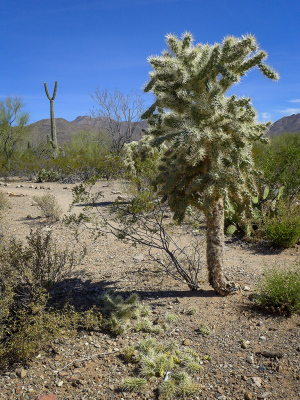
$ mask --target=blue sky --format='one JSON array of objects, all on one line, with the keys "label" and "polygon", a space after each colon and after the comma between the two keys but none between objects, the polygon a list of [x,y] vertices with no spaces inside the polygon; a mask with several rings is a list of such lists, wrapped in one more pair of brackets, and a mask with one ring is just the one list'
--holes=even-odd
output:
[{"label": "blue sky", "polygon": [[[86,115],[93,106],[93,102],[89,94],[98,86],[113,92],[115,88],[125,93],[138,90],[142,94],[142,87],[148,79],[149,66],[147,60],[148,55],[160,54],[165,47],[165,34],[174,32],[178,37],[185,31],[190,31],[197,42],[213,44],[221,41],[227,35],[241,36],[248,33],[255,35],[262,49],[266,50],[269,56],[267,63],[279,72],[281,79],[275,83],[265,78],[255,69],[232,91],[238,95],[250,96],[258,114],[259,120],[277,120],[283,116],[300,113],[300,0],[223,0],[67,0],[0,0],[1,29],[0,90],[0,100],[4,100],[7,95],[21,95],[26,103],[26,110],[30,115],[30,123],[49,117],[50,109],[42,84],[46,81],[51,96],[53,92],[54,82],[58,80],[58,90],[54,104],[55,116],[72,121],[78,116]],[[146,106],[153,101],[149,94],[145,96]]]}]

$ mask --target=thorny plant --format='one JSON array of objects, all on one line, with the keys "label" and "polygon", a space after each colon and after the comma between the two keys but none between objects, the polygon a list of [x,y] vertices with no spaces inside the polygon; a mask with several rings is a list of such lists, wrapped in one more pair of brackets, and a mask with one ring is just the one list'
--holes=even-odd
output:
[{"label": "thorny plant", "polygon": [[122,203],[117,201],[110,207],[109,212],[100,210],[98,201],[101,193],[92,194],[91,190],[95,182],[95,180],[89,184],[80,184],[73,189],[73,202],[71,207],[80,203],[85,205],[83,212],[78,215],[73,214],[64,220],[66,223],[74,228],[76,235],[79,236],[80,227],[92,229],[96,236],[111,234],[129,244],[135,246],[140,245],[148,247],[148,252],[151,259],[160,266],[163,273],[182,283],[187,284],[190,289],[194,291],[198,290],[200,285],[199,275],[203,262],[201,258],[200,251],[201,242],[199,240],[184,247],[180,246],[167,230],[166,220],[169,212],[168,208],[157,199],[153,203],[152,210],[143,212],[136,212],[131,206],[132,202],[126,203]]},{"label": "thorny plant", "polygon": [[192,379],[190,374],[200,373],[203,369],[199,362],[199,355],[189,348],[180,348],[173,342],[164,343],[158,342],[152,337],[140,341],[135,347],[126,347],[123,352],[124,359],[129,363],[133,363],[138,364],[139,377],[125,378],[122,383],[122,389],[126,391],[139,391],[142,386],[146,384],[146,379],[153,377],[164,378],[159,387],[160,399],[167,399],[183,397],[197,392],[200,388]]},{"label": "thorny plant", "polygon": [[121,295],[117,295],[112,289],[103,294],[99,299],[102,306],[102,312],[105,317],[105,321],[103,323],[103,327],[107,329],[115,335],[121,335],[133,329],[136,332],[140,332],[156,334],[161,334],[167,329],[169,325],[177,319],[177,316],[171,315],[166,315],[164,320],[162,319],[160,323],[151,321],[151,311],[149,307],[143,305],[136,293],[131,294],[126,300]]}]

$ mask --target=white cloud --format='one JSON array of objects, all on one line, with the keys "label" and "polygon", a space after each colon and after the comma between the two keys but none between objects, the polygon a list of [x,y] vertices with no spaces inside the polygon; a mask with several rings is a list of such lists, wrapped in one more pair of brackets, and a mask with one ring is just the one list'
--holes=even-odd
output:
[{"label": "white cloud", "polygon": [[289,102],[294,103],[300,103],[300,99],[291,99],[293,100],[289,100]]},{"label": "white cloud", "polygon": [[277,110],[276,111],[286,114],[290,115],[300,113],[300,108],[285,108],[287,109]]},{"label": "white cloud", "polygon": [[265,120],[267,120],[271,119],[271,114],[267,112],[264,112],[260,114],[263,116],[261,117]]}]

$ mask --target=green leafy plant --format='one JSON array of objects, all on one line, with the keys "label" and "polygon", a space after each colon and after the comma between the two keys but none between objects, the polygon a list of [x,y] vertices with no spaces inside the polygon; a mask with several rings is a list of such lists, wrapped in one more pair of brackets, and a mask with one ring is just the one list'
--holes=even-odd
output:
[{"label": "green leafy plant", "polygon": [[263,307],[272,312],[286,313],[288,314],[295,313],[300,311],[300,268],[299,261],[290,267],[280,267],[276,264],[269,268],[265,267],[264,270],[264,277],[259,284],[254,297],[255,303]]},{"label": "green leafy plant", "polygon": [[299,169],[300,155],[300,136],[296,133],[283,133],[272,137],[271,138],[269,144],[261,145],[257,144],[254,149],[254,153],[256,164],[263,173],[264,181],[270,188],[284,187],[283,197],[289,198],[292,203],[299,193],[300,187],[300,173]]},{"label": "green leafy plant", "polygon": [[35,179],[37,183],[50,182],[55,182],[60,180],[61,178],[61,174],[56,170],[52,169],[48,170],[42,169],[42,170],[38,172]]},{"label": "green leafy plant", "polygon": [[44,216],[53,222],[61,220],[60,219],[62,214],[62,210],[58,203],[57,198],[53,195],[49,193],[45,193],[44,195],[40,196],[33,196],[33,199],[36,203],[39,208],[42,212]]},{"label": "green leafy plant", "polygon": [[267,239],[269,239],[273,244],[277,246],[288,247],[295,245],[300,237],[300,211],[298,207],[293,205],[289,207],[287,203],[282,201],[276,213],[270,214],[270,217],[265,219],[264,224],[264,233]]}]

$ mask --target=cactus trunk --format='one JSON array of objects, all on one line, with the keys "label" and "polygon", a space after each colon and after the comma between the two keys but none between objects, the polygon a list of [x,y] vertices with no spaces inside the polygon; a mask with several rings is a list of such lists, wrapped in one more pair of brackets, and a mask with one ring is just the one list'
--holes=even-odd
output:
[{"label": "cactus trunk", "polygon": [[57,155],[58,143],[57,144],[56,128],[54,112],[54,100],[56,95],[57,89],[57,81],[55,81],[55,85],[53,94],[52,99],[50,96],[47,88],[47,84],[45,82],[44,85],[45,91],[48,99],[50,102],[50,110],[51,130],[51,137],[50,141],[53,151],[54,159]]},{"label": "cactus trunk", "polygon": [[54,112],[54,100],[51,99],[50,102],[50,109],[51,127],[51,139],[50,144],[51,142],[54,151],[56,151],[58,146],[57,142],[56,129],[55,119]]},{"label": "cactus trunk", "polygon": [[207,263],[209,282],[216,292],[222,295],[226,295],[237,291],[238,287],[234,282],[228,281],[224,274],[223,269],[224,247],[224,203],[222,198],[214,200],[210,208],[206,210],[206,219],[207,227],[206,231],[207,239]]}]

